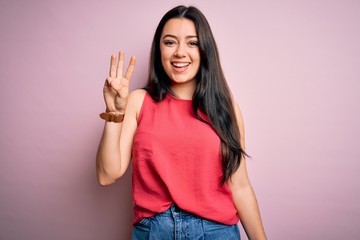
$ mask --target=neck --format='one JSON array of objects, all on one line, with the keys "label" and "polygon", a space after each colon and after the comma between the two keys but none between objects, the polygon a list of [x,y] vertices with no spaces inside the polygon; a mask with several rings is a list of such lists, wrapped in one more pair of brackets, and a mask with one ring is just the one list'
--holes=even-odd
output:
[{"label": "neck", "polygon": [[177,98],[187,100],[192,100],[194,92],[195,92],[195,80],[192,81],[184,83],[178,83],[171,85],[171,89]]}]

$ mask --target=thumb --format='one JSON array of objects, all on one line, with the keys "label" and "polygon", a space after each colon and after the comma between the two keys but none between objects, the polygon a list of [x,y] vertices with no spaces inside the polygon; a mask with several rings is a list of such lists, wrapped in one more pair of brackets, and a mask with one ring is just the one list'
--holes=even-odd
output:
[{"label": "thumb", "polygon": [[110,87],[117,92],[121,91],[120,90],[120,86],[117,82],[116,84],[116,81],[110,81],[109,84]]}]

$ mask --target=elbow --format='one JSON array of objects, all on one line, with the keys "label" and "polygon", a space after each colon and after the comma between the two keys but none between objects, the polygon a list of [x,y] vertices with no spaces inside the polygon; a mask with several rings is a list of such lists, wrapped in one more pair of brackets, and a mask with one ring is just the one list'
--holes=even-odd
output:
[{"label": "elbow", "polygon": [[119,171],[120,172],[115,172],[111,173],[107,172],[98,172],[97,178],[98,182],[101,186],[108,186],[116,182],[116,180],[117,180],[122,177],[123,174]]},{"label": "elbow", "polygon": [[104,187],[107,186],[108,186],[116,182],[116,180],[120,177],[115,177],[107,175],[98,175],[97,179],[99,184]]},{"label": "elbow", "polygon": [[106,167],[103,165],[98,163],[100,163],[101,162],[99,158],[97,158],[96,163],[96,170],[97,180],[100,186],[107,186],[113,184],[117,179],[121,177],[120,172],[121,171],[117,171],[112,167]]},{"label": "elbow", "polygon": [[103,177],[98,177],[98,183],[101,184],[99,185],[103,187],[108,186],[115,182],[117,180]]}]

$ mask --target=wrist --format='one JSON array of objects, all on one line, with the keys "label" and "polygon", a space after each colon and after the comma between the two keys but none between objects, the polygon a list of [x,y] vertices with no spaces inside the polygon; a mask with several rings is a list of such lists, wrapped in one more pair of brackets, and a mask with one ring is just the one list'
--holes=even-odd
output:
[{"label": "wrist", "polygon": [[108,113],[118,115],[123,114],[124,115],[125,114],[125,110],[119,110],[115,109],[115,111],[112,111],[108,108],[106,108],[105,112]]},{"label": "wrist", "polygon": [[102,112],[104,113],[100,113],[99,115],[101,119],[111,122],[119,123],[123,121],[125,113],[124,115],[124,113],[114,112]]}]

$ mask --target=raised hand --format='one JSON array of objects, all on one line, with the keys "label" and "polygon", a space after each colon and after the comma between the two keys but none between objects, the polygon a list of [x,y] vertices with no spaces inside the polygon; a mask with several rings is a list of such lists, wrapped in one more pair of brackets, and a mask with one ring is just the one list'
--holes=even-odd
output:
[{"label": "raised hand", "polygon": [[129,85],[135,66],[136,60],[134,56],[132,56],[126,72],[123,77],[124,56],[124,52],[120,51],[118,57],[118,62],[115,55],[111,55],[110,70],[109,75],[106,80],[103,89],[104,98],[106,105],[106,112],[115,113],[124,113],[126,107],[129,91]]}]

